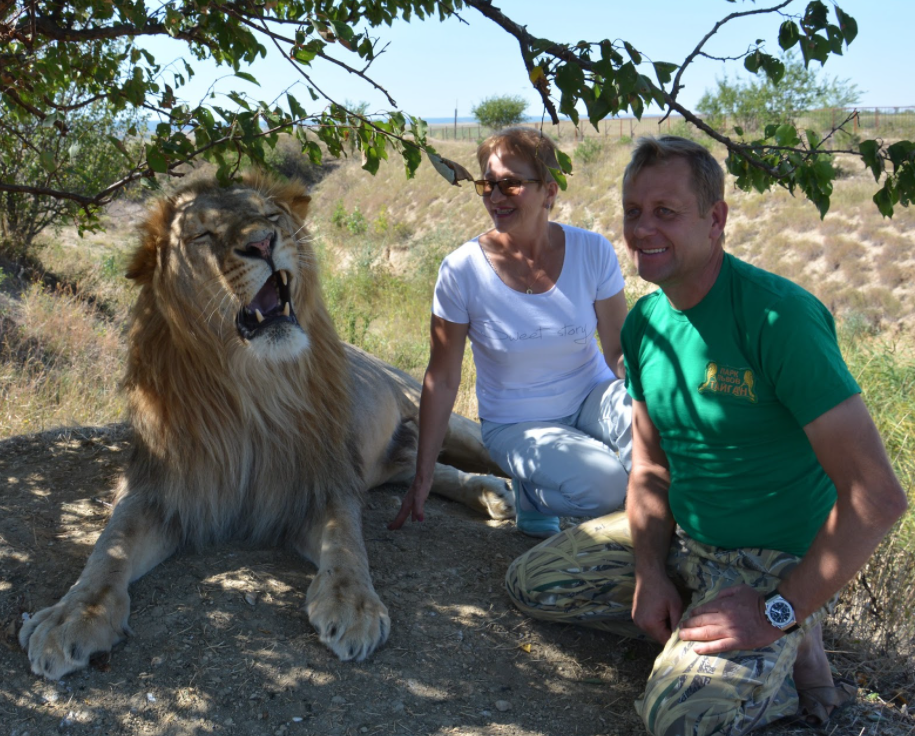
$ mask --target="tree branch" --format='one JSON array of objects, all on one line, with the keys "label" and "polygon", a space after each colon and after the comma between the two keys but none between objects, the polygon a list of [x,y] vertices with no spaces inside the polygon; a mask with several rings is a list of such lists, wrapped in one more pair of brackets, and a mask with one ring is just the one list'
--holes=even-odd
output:
[{"label": "tree branch", "polygon": [[675,100],[682,88],[680,81],[686,68],[701,52],[702,48],[709,39],[716,34],[719,29],[727,23],[737,18],[761,14],[765,14],[777,12],[791,3],[794,0],[785,0],[779,4],[770,8],[762,8],[749,11],[736,12],[729,15],[716,23],[712,29],[708,32],[694,49],[686,58],[678,70],[671,87],[670,97]]}]

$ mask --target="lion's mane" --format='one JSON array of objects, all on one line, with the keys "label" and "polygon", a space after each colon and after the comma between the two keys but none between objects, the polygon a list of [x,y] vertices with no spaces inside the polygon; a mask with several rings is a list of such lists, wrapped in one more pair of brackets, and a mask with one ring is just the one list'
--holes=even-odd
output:
[{"label": "lion's mane", "polygon": [[[130,328],[128,361],[124,384],[136,443],[122,488],[150,489],[131,502],[147,504],[184,542],[197,546],[231,536],[245,536],[255,541],[276,543],[301,527],[310,508],[325,505],[330,494],[353,493],[352,474],[360,474],[359,457],[350,434],[352,408],[345,352],[322,300],[314,253],[303,230],[309,199],[303,187],[254,174],[243,185],[284,212],[278,227],[283,248],[293,248],[295,270],[291,286],[291,303],[309,347],[294,360],[271,360],[251,350],[239,336],[234,319],[241,302],[229,285],[236,219],[246,216],[238,210],[237,187],[225,190],[212,181],[194,183],[159,203],[141,226],[141,242],[127,274],[141,286]],[[196,212],[217,232],[208,253],[185,237],[189,212]]]}]

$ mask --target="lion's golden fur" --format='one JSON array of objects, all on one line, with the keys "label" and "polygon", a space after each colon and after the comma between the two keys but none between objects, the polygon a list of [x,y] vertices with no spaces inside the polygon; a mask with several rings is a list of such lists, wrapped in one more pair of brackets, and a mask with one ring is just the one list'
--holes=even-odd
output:
[{"label": "lion's golden fur", "polygon": [[361,471],[350,433],[352,408],[345,352],[323,303],[313,253],[302,228],[309,200],[303,188],[254,175],[245,184],[287,211],[288,219],[284,234],[301,264],[293,293],[294,310],[312,345],[298,360],[275,363],[251,355],[235,334],[236,301],[209,303],[198,281],[221,279],[208,258],[194,264],[187,245],[174,236],[181,203],[205,198],[212,201],[220,217],[245,217],[248,213],[234,209],[227,190],[212,181],[197,182],[174,197],[161,201],[142,226],[142,241],[127,274],[141,285],[131,325],[125,386],[136,447],[123,488],[155,488],[155,506],[169,524],[180,524],[182,539],[198,544],[239,532],[258,540],[275,540],[300,527],[311,504],[325,504],[325,493],[346,493],[358,485],[351,476]]}]

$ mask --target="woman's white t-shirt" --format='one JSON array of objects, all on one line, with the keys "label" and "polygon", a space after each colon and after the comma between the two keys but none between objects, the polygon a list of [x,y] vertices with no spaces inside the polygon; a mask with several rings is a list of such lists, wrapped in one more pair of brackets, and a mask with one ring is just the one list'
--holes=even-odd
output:
[{"label": "woman's white t-shirt", "polygon": [[565,235],[565,254],[561,273],[553,288],[543,294],[527,294],[513,290],[500,279],[485,256],[477,238],[467,242],[447,256],[441,264],[433,298],[433,314],[452,323],[467,324],[477,372],[476,391],[480,418],[499,423],[557,419],[574,413],[596,384],[614,377],[597,346],[595,335],[597,321],[593,302],[613,296],[623,290],[623,277],[613,247],[601,234],[566,225],[561,225]]}]

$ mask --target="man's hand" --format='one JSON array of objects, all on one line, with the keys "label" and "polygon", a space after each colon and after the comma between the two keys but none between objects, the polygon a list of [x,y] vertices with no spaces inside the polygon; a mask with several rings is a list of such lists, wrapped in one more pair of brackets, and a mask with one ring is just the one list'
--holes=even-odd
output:
[{"label": "man's hand", "polygon": [[422,522],[424,519],[424,504],[428,497],[430,491],[429,487],[422,487],[414,478],[414,480],[403,499],[400,509],[396,517],[388,526],[388,530],[396,530],[401,528],[409,516],[413,522]]},{"label": "man's hand", "polygon": [[735,650],[754,649],[768,645],[782,636],[782,632],[768,622],[763,612],[762,598],[759,592],[746,585],[723,589],[714,600],[696,607],[681,623],[679,635],[682,640],[701,642],[694,645],[695,654],[715,654]]},{"label": "man's hand", "polygon": [[683,610],[683,602],[678,590],[665,574],[649,581],[637,576],[632,613],[634,623],[647,634],[663,645],[667,642],[680,620]]}]

